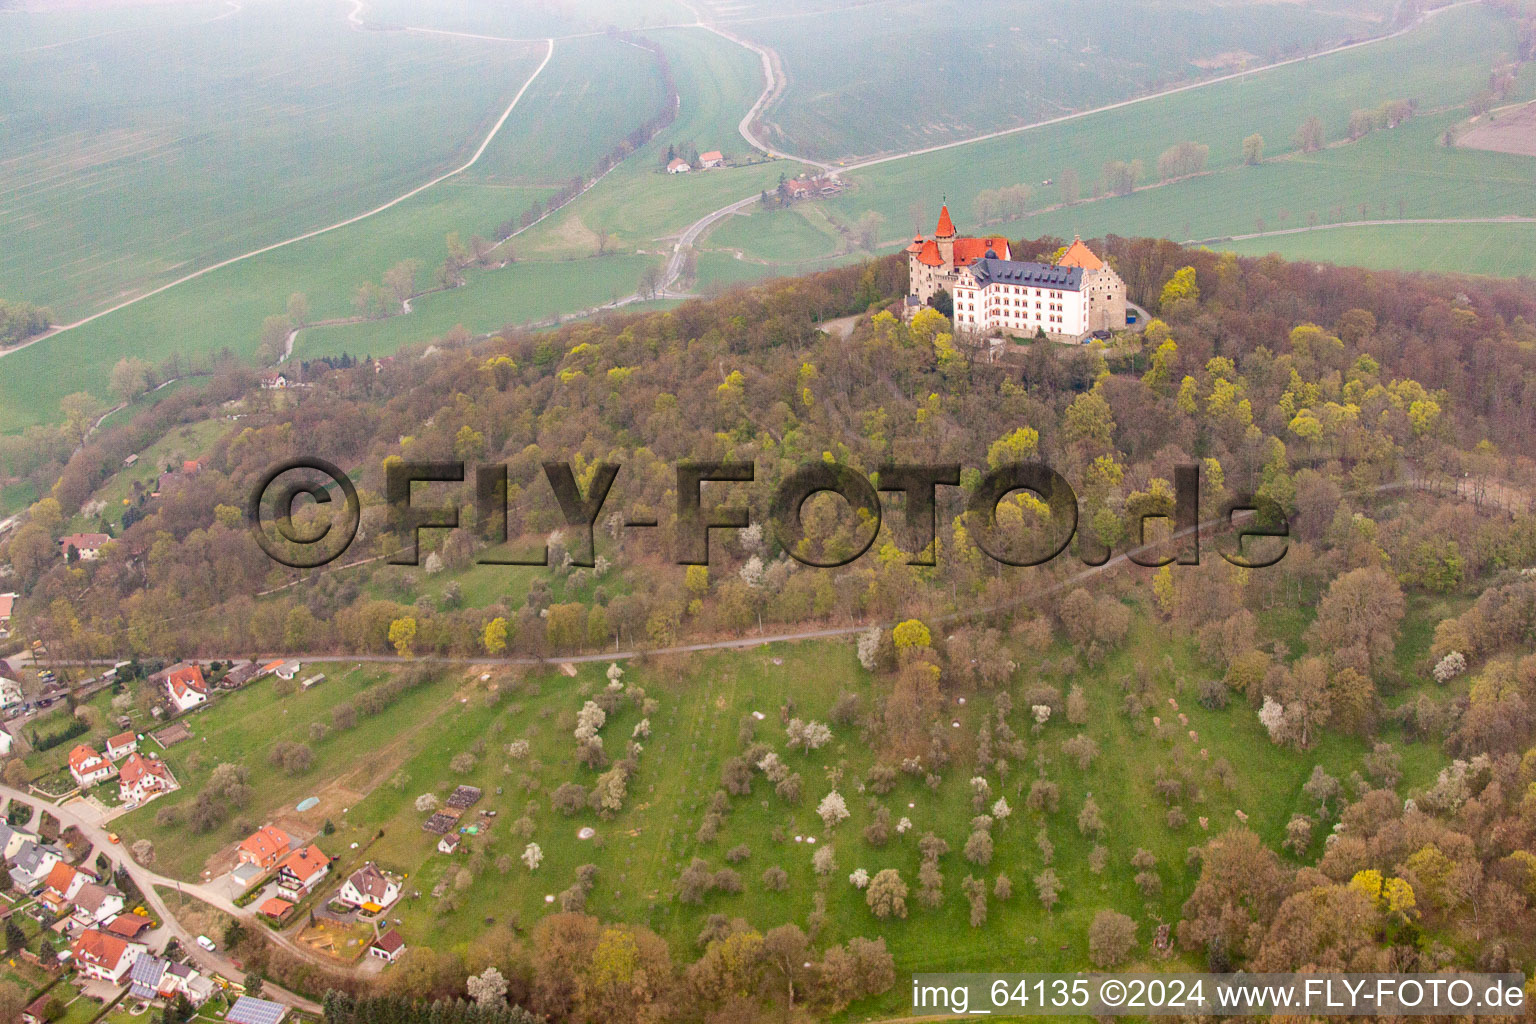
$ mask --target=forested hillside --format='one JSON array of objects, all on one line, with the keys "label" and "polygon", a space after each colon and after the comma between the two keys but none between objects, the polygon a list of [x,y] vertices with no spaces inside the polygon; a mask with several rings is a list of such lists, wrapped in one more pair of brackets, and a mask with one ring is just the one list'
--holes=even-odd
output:
[{"label": "forested hillside", "polygon": [[[1221,256],[1153,240],[1109,238],[1097,243],[1155,319],[1106,347],[1033,344],[989,354],[930,309],[906,326],[885,310],[906,284],[893,259],[747,289],[675,309],[449,344],[387,360],[307,363],[302,389],[267,393],[238,365],[91,439],[63,465],[37,458],[28,473],[62,478],[0,551],[16,567],[24,625],[62,657],[225,657],[275,651],[479,659],[561,656],[841,626],[857,637],[857,660],[808,644],[780,683],[737,684],[744,662],[639,661],[654,696],[742,720],[686,762],[721,788],[676,796],[694,822],[668,833],[667,879],[639,907],[604,891],[560,903],[634,926],[612,936],[589,917],[547,916],[528,939],[465,940],[477,912],[451,896],[405,911],[444,940],[390,978],[403,999],[450,997],[488,963],[513,980],[507,999],[564,1021],[782,1012],[791,1001],[771,950],[841,942],[799,981],[834,1010],[890,984],[885,951],[858,943],[880,921],[899,972],[931,966],[938,941],[961,967],[988,960],[987,917],[1059,931],[1064,952],[1023,952],[1021,964],[1118,964],[1163,956],[1214,968],[1522,969],[1536,952],[1536,677],[1530,437],[1536,410],[1536,298],[1520,283],[1371,272]],[[901,517],[889,510],[867,554],[842,569],[805,568],[779,548],[768,512],[773,485],[798,466],[832,461],[869,473],[887,462],[960,463],[962,486],[942,490],[934,567],[912,565]],[[348,468],[365,496],[361,538],[338,564],[306,576],[273,565],[241,521],[250,487],[274,462],[311,454]],[[1248,490],[1275,500],[1291,520],[1286,557],[1270,568],[1238,569],[1208,550],[1201,566],[1085,568],[1099,551],[1135,545],[1145,517],[1172,514],[1175,467],[1201,466],[1203,516]],[[667,760],[640,759],[653,705],[612,671],[576,719],[577,768],[563,730],[533,735],[568,777],[548,795],[560,814],[641,815],[625,785],[678,785]],[[1060,470],[1080,497],[1078,542],[1048,566],[1013,570],[983,555],[962,500],[990,467],[1037,459]],[[388,459],[505,463],[510,478],[509,542],[488,552],[470,483],[433,492],[464,505],[465,529],[424,532],[420,567],[371,560],[403,542],[380,498]],[[709,567],[677,565],[677,462],[753,461],[753,485],[712,484],[705,504],[747,504],[758,527],[715,533]],[[621,464],[588,568],[548,489],[542,463],[570,462],[584,488],[602,460]],[[117,485],[126,456],[194,422],[218,424],[195,476],[154,491]],[[846,819],[839,847],[762,873],[764,912],[733,921],[739,861],[811,824],[830,832]],[[629,1008],[576,996],[608,940],[637,944],[654,984]],[[827,495],[807,504],[808,558],[860,551],[871,527]],[[115,536],[94,564],[59,560],[57,536],[104,523]],[[602,720],[631,706],[639,722],[622,758],[592,741]],[[1049,527],[1047,507],[1015,491],[998,517],[1014,531]],[[223,835],[217,796],[189,804],[193,834]],[[550,569],[476,564],[485,554],[524,556],[548,546]],[[755,695],[782,701],[783,737],[748,713]],[[37,452],[67,453],[71,437],[34,431]],[[816,896],[813,908],[779,897],[795,876]],[[846,341],[817,322],[864,312]],[[536,792],[543,761],[516,768],[503,771]],[[273,958],[311,988],[337,982]],[[1058,247],[1050,237],[1016,243],[1024,258]],[[944,870],[971,872],[958,887],[946,904]],[[672,966],[696,933],[698,965]],[[672,952],[631,918],[646,912]],[[660,527],[637,533],[621,523],[649,515]],[[572,854],[624,871],[591,846]],[[546,699],[532,682],[511,708]],[[359,1020],[393,1009],[337,1006]],[[129,510],[106,521],[105,493]],[[787,917],[807,927],[765,937]],[[539,913],[536,892],[509,896]]]}]

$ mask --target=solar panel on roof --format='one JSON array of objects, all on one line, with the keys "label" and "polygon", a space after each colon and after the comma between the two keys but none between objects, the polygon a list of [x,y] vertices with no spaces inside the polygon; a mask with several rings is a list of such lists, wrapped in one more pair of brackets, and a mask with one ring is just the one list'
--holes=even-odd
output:
[{"label": "solar panel on roof", "polygon": [[279,1024],[288,1009],[279,1003],[247,996],[240,996],[224,1018],[231,1024]]}]

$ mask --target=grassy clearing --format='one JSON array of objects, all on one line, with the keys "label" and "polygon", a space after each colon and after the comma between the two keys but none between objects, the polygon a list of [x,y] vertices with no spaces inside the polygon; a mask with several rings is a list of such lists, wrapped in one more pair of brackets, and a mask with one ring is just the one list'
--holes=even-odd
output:
[{"label": "grassy clearing", "polygon": [[611,26],[627,29],[643,29],[650,26],[675,22],[691,22],[693,17],[686,7],[671,0],[607,0],[598,8],[576,3],[524,5],[498,4],[478,4],[461,0],[371,0],[365,18],[371,24],[420,26],[446,31],[509,36],[542,36],[604,31]]},{"label": "grassy clearing", "polygon": [[[161,872],[191,879],[199,878],[208,859],[226,845],[245,837],[250,827],[281,815],[291,826],[317,833],[324,822],[378,783],[412,746],[414,733],[436,715],[449,698],[453,683],[442,681],[410,691],[382,714],[359,718],[355,728],[331,731],[322,741],[310,740],[311,723],[332,724],[331,711],[384,677],[384,669],[337,664],[305,664],[302,678],[325,672],[327,680],[311,689],[280,698],[270,679],[219,699],[186,720],[195,735],[163,753],[184,787],[117,820],[117,830],[126,837],[152,839]],[[194,832],[183,822],[160,824],[156,819],[164,807],[189,806],[219,762],[244,764],[256,795],[251,806],[235,811],[227,822],[207,833]],[[266,759],[273,744],[284,740],[310,744],[315,756],[312,769],[300,776],[289,776]],[[292,811],[298,802],[311,795],[320,797],[320,805],[300,816]]]},{"label": "grassy clearing", "polygon": [[134,465],[120,470],[99,487],[93,497],[105,504],[99,517],[88,517],[78,513],[69,523],[71,529],[97,529],[103,519],[115,529],[121,524],[124,512],[136,502],[143,500],[156,489],[159,475],[169,467],[179,470],[184,462],[199,458],[231,426],[227,422],[215,419],[201,421],[176,428],[142,451]]},{"label": "grassy clearing", "polygon": [[[0,235],[0,293],[52,307],[66,321],[216,260],[340,219],[399,194],[468,156],[543,55],[541,47],[397,33],[368,33],[351,30],[339,8],[292,2],[248,7],[231,18],[139,33],[131,47],[114,35],[16,55],[0,74],[10,114],[6,127],[8,216]],[[324,75],[295,72],[324,67]]]},{"label": "grassy clearing", "polygon": [[[1323,43],[1379,33],[1389,7],[1340,13],[1305,4],[1224,5],[1135,2],[1106,5],[1063,5],[1044,0],[975,0],[958,19],[953,8],[908,0],[904,3],[856,6],[809,17],[772,17],[732,27],[775,50],[783,60],[790,84],[765,118],[776,145],[822,159],[917,148],[1113,102],[1150,89],[1322,48]],[[1202,68],[1193,62],[1217,58],[1217,67]],[[914,55],[913,39],[922,39],[923,56]]]},{"label": "grassy clearing", "polygon": [[[1396,98],[1415,97],[1423,110],[1461,103],[1485,85],[1487,69],[1514,53],[1510,22],[1483,8],[1457,8],[1401,38],[1019,134],[933,154],[879,165],[847,175],[858,188],[828,202],[846,220],[853,221],[871,208],[885,217],[884,235],[893,239],[931,229],[938,195],[946,192],[958,225],[977,226],[972,203],[979,188],[1021,182],[1035,186],[1035,207],[1059,203],[1063,172],[1073,167],[1085,189],[1108,159],[1141,159],[1152,174],[1159,154],[1175,141],[1188,140],[1210,145],[1209,170],[1216,171],[1241,165],[1241,142],[1249,133],[1261,133],[1271,156],[1291,150],[1293,134],[1308,116],[1319,116],[1330,140],[1342,137],[1350,111]],[[1189,219],[1205,195],[1181,203],[1171,188],[1147,193],[1165,222]],[[1118,216],[1116,231],[1133,235],[1156,226],[1138,222],[1129,210]],[[1249,199],[1237,224],[1252,224],[1254,201]],[[1412,166],[1438,165],[1439,159],[1420,152]],[[1309,207],[1296,203],[1297,215]]]},{"label": "grassy clearing", "polygon": [[[568,818],[550,807],[550,793],[564,781],[592,784],[598,773],[578,766],[571,731],[582,700],[605,684],[602,663],[520,676],[501,670],[446,670],[381,715],[315,743],[316,768],[294,780],[267,766],[264,751],[277,738],[303,738],[311,721],[327,721],[331,707],[382,677],[374,670],[318,665],[332,677],[315,690],[280,699],[264,681],[192,717],[197,737],[167,753],[189,790],[172,798],[184,803],[219,759],[248,764],[257,796],[241,815],[252,822],[285,815],[302,795],[320,795],[321,806],[301,819],[313,829],[329,817],[338,829],[321,844],[342,857],[338,878],[366,857],[407,876],[404,899],[392,910],[409,942],[462,950],[491,920],[532,925],[585,862],[600,867],[588,910],[607,919],[642,921],[685,950],[710,912],[745,916],[761,927],[808,917],[819,884],[810,855],[828,843],[838,850],[826,887],[829,942],[857,934],[884,935],[901,970],[978,969],[1004,960],[1020,969],[1065,969],[1081,963],[1091,916],[1100,907],[1132,908],[1145,942],[1159,921],[1173,921],[1194,880],[1184,865],[1185,850],[1234,823],[1240,810],[1268,843],[1278,845],[1290,814],[1311,809],[1300,788],[1316,764],[1345,779],[1369,749],[1365,741],[1329,735],[1306,753],[1273,746],[1245,702],[1209,711],[1194,701],[1194,686],[1214,670],[1143,612],[1150,593],[1136,584],[1127,599],[1137,613],[1129,642],[1102,665],[1061,676],[1062,647],[1041,656],[1018,652],[1010,723],[1025,742],[1028,756],[992,786],[1014,809],[995,829],[996,855],[987,867],[972,866],[960,856],[972,813],[969,794],[977,729],[993,707],[990,693],[945,689],[954,757],[936,791],[905,775],[881,803],[915,827],[878,850],[861,837],[872,813],[859,789],[877,754],[856,728],[837,726],[832,744],[808,755],[785,749],[780,708],[824,721],[840,691],[858,693],[866,709],[886,685],[858,667],[851,643],[812,643],[629,664],[623,679],[661,701],[622,812],[605,821],[586,809]],[[765,716],[754,728],[805,780],[802,804],[786,806],[758,775],[750,795],[734,799],[718,839],[701,844],[695,836],[725,761],[739,752],[738,726],[755,711]],[[930,829],[948,840],[944,905],[930,912],[910,900],[906,922],[878,923],[846,876],[855,868],[897,867],[915,891],[919,836]],[[425,791],[443,795],[462,781],[482,787],[486,798],[463,820],[487,827],[479,870],[459,879],[470,858],[440,854],[413,803]],[[1084,688],[1092,711],[1084,730],[1102,751],[1086,771],[1061,752],[1062,742],[1080,731],[1059,715],[1033,733],[1023,694],[1040,681]],[[119,819],[124,836],[156,839],[162,867],[193,877],[215,850],[238,837],[230,824],[205,837],[154,825],[154,807]],[[676,876],[694,855],[722,869],[725,851],[740,843],[751,850],[738,869],[746,891],[687,906],[671,898]],[[958,883],[969,873],[992,879],[1008,873],[1016,891],[1011,901],[990,900],[986,927],[970,929]],[[1186,765],[1196,788],[1177,800],[1189,823],[1172,829],[1152,784],[1159,766]],[[1075,821],[1090,792],[1107,822],[1108,869],[1096,876],[1085,865],[1092,844]],[[1048,915],[1035,898],[1030,880],[1046,865],[1035,839],[1042,827],[1055,847],[1052,867],[1065,883],[1061,904]],[[1402,654],[1411,663],[1433,623],[1456,602],[1414,601]],[[1402,748],[1406,789],[1427,783],[1445,760],[1436,746],[1409,745]],[[1122,713],[1123,685],[1140,661],[1153,669],[1152,707],[1133,719]],[[853,817],[829,832],[813,812],[836,772]],[[1040,770],[1062,788],[1055,812],[1028,811],[1023,796]],[[603,727],[607,749],[618,753],[641,717],[627,701]],[[1163,891],[1143,896],[1129,859],[1140,848],[1155,854]],[[518,859],[528,839],[513,834],[513,822],[527,812],[545,860],[532,874]],[[760,875],[776,864],[791,875],[786,892],[767,892]],[[1266,640],[1305,628],[1305,614],[1266,624]],[[1233,789],[1221,785],[1212,767],[1223,759],[1239,769]],[[527,759],[509,758],[505,745],[522,738],[531,744]],[[448,763],[464,751],[477,755],[471,770],[456,773]],[[900,984],[879,1008],[896,1009],[905,995]],[[429,895],[446,878],[449,902]],[[1177,726],[1160,737],[1152,716]]]},{"label": "grassy clearing", "polygon": [[729,218],[711,231],[704,244],[711,250],[750,251],[758,258],[777,263],[788,263],[835,255],[841,247],[842,239],[827,220],[822,209],[814,204],[801,203],[788,208],[767,210],[758,207]]},{"label": "grassy clearing", "polygon": [[563,263],[520,262],[498,270],[472,271],[465,287],[416,299],[411,314],[383,320],[311,329],[301,333],[295,344],[295,356],[301,359],[345,353],[380,356],[393,353],[404,346],[420,345],[460,325],[477,334],[496,330],[506,325],[536,321],[559,313],[601,305],[634,292],[645,267],[656,261],[650,256],[612,255]]},{"label": "grassy clearing", "polygon": [[1411,270],[1434,266],[1471,273],[1510,277],[1536,275],[1536,226],[1528,224],[1387,225],[1332,229],[1324,232],[1216,243],[1211,247],[1250,256],[1275,253],[1289,260],[1314,260],[1392,270]]}]

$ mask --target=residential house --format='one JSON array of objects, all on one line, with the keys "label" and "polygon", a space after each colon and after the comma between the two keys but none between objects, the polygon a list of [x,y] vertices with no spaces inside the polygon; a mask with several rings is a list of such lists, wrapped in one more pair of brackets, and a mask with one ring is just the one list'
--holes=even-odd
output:
[{"label": "residential house", "polygon": [[0,660],[0,709],[8,709],[19,705],[24,702],[25,697],[21,682],[13,676],[9,675],[4,662]]},{"label": "residential house", "polygon": [[56,863],[63,859],[61,852],[50,846],[30,839],[23,842],[14,859],[14,863],[9,872],[17,888],[22,892],[30,892],[37,888],[49,874]]},{"label": "residential house", "polygon": [[284,680],[292,680],[302,668],[302,663],[295,660],[277,660],[260,667],[259,676],[274,675]]},{"label": "residential house", "polygon": [[107,740],[105,747],[105,753],[108,759],[115,761],[119,760],[137,751],[138,739],[136,734],[131,730],[113,736]]},{"label": "residential house", "polygon": [[171,700],[179,712],[185,712],[208,701],[208,688],[200,665],[194,663],[167,671],[163,677]]},{"label": "residential house", "polygon": [[392,963],[402,955],[406,948],[403,939],[395,929],[390,929],[372,943],[369,947],[369,955],[383,960],[388,963]]},{"label": "residential house", "polygon": [[215,985],[191,966],[171,961],[161,956],[146,954],[137,958],[130,971],[130,996],[144,1000],[170,1000],[184,994],[194,1007],[202,1005],[213,993]]},{"label": "residential house", "polygon": [[91,561],[97,558],[102,547],[113,539],[104,533],[75,533],[63,537],[59,540],[61,557],[69,559],[71,550],[79,560]]},{"label": "residential house", "polygon": [[18,854],[24,844],[29,841],[34,842],[39,841],[39,836],[30,830],[17,826],[13,826],[0,819],[0,857],[7,861],[12,861]]},{"label": "residential house", "polygon": [[377,913],[395,902],[400,892],[399,884],[381,871],[374,862],[369,861],[347,878],[337,896],[342,903],[365,910],[371,913]]},{"label": "residential house", "polygon": [[115,888],[89,881],[80,887],[74,898],[75,910],[73,916],[76,921],[87,927],[95,927],[123,912],[125,904],[124,895]]},{"label": "residential house", "polygon": [[672,174],[685,173],[691,171],[691,166],[688,161],[681,158],[674,158],[667,164],[666,169],[667,173]]},{"label": "residential house", "polygon": [[217,684],[220,688],[233,690],[240,688],[258,677],[261,670],[252,662],[243,662],[230,668]]},{"label": "residential house", "polygon": [[329,859],[315,844],[288,853],[278,866],[278,881],[280,888],[302,895],[311,892],[329,871]]},{"label": "residential house", "polygon": [[278,371],[274,370],[263,373],[260,377],[260,384],[261,388],[269,390],[283,389],[288,387],[289,382],[285,375]]},{"label": "residential house", "polygon": [[456,852],[461,842],[461,837],[459,833],[455,832],[451,832],[444,835],[439,841],[437,845],[437,849],[444,854],[452,854]]},{"label": "residential house", "polygon": [[14,603],[18,595],[15,593],[0,593],[0,628],[5,628],[8,624],[12,616],[14,608]]},{"label": "residential house", "polygon": [[45,889],[42,898],[57,913],[73,901],[84,886],[91,881],[91,877],[61,860],[52,866],[44,880]]},{"label": "residential house", "polygon": [[723,154],[719,151],[711,151],[700,154],[699,158],[701,167],[706,169],[723,167],[725,162]]},{"label": "residential house", "polygon": [[48,1024],[48,1005],[54,997],[50,992],[46,990],[25,1008],[20,1016],[21,1024]]},{"label": "residential house", "polygon": [[116,769],[112,762],[87,745],[81,744],[73,748],[68,756],[69,771],[77,783],[83,787],[89,787],[110,778],[116,774]]},{"label": "residential house", "polygon": [[243,995],[236,999],[234,1004],[225,1016],[226,1024],[280,1024],[290,1009],[284,1004]]},{"label": "residential house", "polygon": [[147,947],[139,943],[126,941],[114,935],[88,927],[76,939],[70,950],[78,971],[85,977],[107,981],[115,985],[121,985],[136,959],[147,951]]},{"label": "residential house", "polygon": [[278,897],[269,897],[259,905],[257,912],[262,915],[277,921],[283,921],[293,909],[296,904]]},{"label": "residential house", "polygon": [[241,842],[237,850],[237,861],[242,864],[251,864],[265,871],[271,870],[293,849],[294,841],[286,832],[269,824],[261,827]]},{"label": "residential house", "polygon": [[129,804],[141,804],[158,795],[179,788],[166,763],[158,758],[148,758],[138,753],[133,753],[123,762],[119,774],[119,795],[122,802]]},{"label": "residential house", "polygon": [[122,938],[130,940],[136,939],[144,932],[151,928],[152,922],[148,917],[133,913],[120,913],[108,921],[104,927],[107,932]]}]

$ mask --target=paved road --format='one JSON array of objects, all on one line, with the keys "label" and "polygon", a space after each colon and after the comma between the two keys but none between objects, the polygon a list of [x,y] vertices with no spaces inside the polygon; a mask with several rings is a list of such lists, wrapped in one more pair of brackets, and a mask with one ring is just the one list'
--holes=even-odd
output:
[{"label": "paved road", "polygon": [[[137,863],[120,845],[111,843],[106,833],[93,818],[71,808],[0,784],[0,797],[20,801],[35,808],[34,819],[44,810],[58,819],[64,828],[75,827],[94,845],[85,863],[97,853],[105,853],[113,863],[124,870],[143,894],[152,911],[202,969],[218,973],[237,982],[244,982],[244,972],[229,959],[217,953],[211,953],[197,945],[195,936],[175,916],[156,887],[177,889],[253,926],[259,934],[268,934],[275,941],[307,958],[312,958],[312,953],[280,935],[273,933],[255,920],[253,912],[236,906],[220,894],[204,885],[186,883],[159,874]],[[269,983],[264,987],[270,997],[308,1012],[319,1013],[319,1004]]]}]

